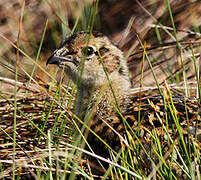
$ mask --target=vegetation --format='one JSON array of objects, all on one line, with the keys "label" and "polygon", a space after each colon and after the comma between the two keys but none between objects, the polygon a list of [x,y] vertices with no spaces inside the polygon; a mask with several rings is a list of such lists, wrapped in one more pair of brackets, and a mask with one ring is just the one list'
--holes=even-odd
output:
[{"label": "vegetation", "polygon": [[[175,165],[179,168],[179,172],[183,174],[186,179],[199,179],[201,175],[200,168],[201,160],[200,149],[201,143],[199,137],[192,137],[190,133],[185,141],[181,131],[182,127],[177,120],[177,113],[172,102],[173,95],[184,99],[184,106],[190,97],[200,105],[201,98],[200,83],[200,27],[201,19],[199,15],[201,2],[197,0],[193,1],[152,0],[137,1],[128,0],[120,1],[111,0],[97,1],[88,0],[76,1],[71,0],[57,1],[50,1],[46,0],[40,1],[17,1],[9,0],[0,4],[0,132],[0,177],[18,179],[25,177],[33,177],[37,179],[74,179],[78,178],[89,179],[98,178],[109,179],[176,179],[175,172],[171,172]],[[161,146],[161,140],[155,131],[149,132],[154,145],[152,149],[160,160],[156,164],[152,162],[153,172],[148,172],[142,165],[138,156],[133,156],[133,153],[144,147],[140,144],[138,132],[129,133],[127,141],[129,148],[122,147],[121,152],[110,151],[111,159],[109,160],[88,151],[84,147],[88,145],[83,133],[88,126],[74,114],[73,103],[76,99],[76,86],[64,74],[63,70],[56,67],[46,67],[46,60],[59,45],[60,39],[68,33],[82,30],[97,30],[104,33],[121,48],[129,65],[130,74],[135,94],[146,92],[150,94],[164,94],[164,106],[170,110],[171,116],[175,118],[175,125],[180,134],[174,142],[171,136],[167,137],[169,144],[167,149]],[[110,166],[100,175],[93,172],[94,164],[87,157],[96,157],[100,162],[100,166],[106,163]],[[169,135],[168,129],[164,126],[164,131]],[[200,112],[194,112],[199,117]],[[147,155],[147,158],[152,159],[152,156]],[[78,124],[83,124],[82,129]],[[129,124],[124,125],[129,129]],[[173,145],[179,142],[179,146]],[[199,123],[197,119],[195,126]]]}]

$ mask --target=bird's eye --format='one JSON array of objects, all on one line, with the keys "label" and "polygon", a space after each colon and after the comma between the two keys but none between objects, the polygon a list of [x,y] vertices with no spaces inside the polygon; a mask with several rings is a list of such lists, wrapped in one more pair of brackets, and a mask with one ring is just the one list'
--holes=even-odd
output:
[{"label": "bird's eye", "polygon": [[82,52],[83,56],[87,57],[85,58],[90,58],[94,56],[95,55],[95,51],[94,47],[90,46],[86,46],[82,48]]}]

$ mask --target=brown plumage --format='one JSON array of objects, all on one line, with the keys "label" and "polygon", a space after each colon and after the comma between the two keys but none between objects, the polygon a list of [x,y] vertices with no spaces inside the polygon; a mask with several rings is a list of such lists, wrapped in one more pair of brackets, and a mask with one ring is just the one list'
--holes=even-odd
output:
[{"label": "brown plumage", "polygon": [[[56,64],[65,69],[66,74],[77,84],[78,90],[78,98],[76,108],[76,113],[82,120],[90,115],[89,125],[93,131],[109,144],[112,149],[119,150],[127,133],[126,128],[133,138],[133,132],[138,134],[139,139],[146,149],[155,143],[150,133],[155,132],[161,141],[162,147],[166,148],[171,146],[166,137],[170,135],[174,143],[179,136],[179,132],[176,123],[178,121],[182,128],[182,132],[184,139],[190,134],[191,138],[200,146],[201,138],[201,130],[200,109],[196,100],[190,99],[184,99],[180,97],[174,97],[172,104],[170,94],[155,95],[137,94],[132,93],[131,82],[130,84],[128,68],[122,52],[122,51],[112,44],[107,37],[100,33],[95,33],[91,34],[84,32],[80,32],[73,35],[67,36],[61,45],[48,60],[46,64]],[[99,140],[89,133],[88,140],[91,145],[95,148],[95,152],[105,156],[104,149]],[[168,134],[164,129],[168,128]],[[147,161],[142,159],[145,165]],[[172,110],[177,115],[172,114]],[[127,128],[129,124],[131,129]],[[143,153],[140,153],[143,158]]]}]

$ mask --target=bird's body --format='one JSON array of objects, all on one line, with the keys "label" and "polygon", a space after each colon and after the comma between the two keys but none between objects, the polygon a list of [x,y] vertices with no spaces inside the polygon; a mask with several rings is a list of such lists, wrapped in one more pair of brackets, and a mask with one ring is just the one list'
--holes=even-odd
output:
[{"label": "bird's body", "polygon": [[[64,68],[67,75],[77,84],[78,90],[78,97],[76,110],[76,114],[82,119],[85,117],[90,115],[90,120],[89,125],[93,131],[112,147],[112,149],[119,150],[121,147],[121,143],[125,134],[134,132],[140,134],[139,138],[141,139],[144,145],[152,144],[154,142],[151,136],[151,132],[155,131],[162,143],[167,141],[167,137],[171,132],[170,136],[176,138],[179,134],[176,122],[177,120],[179,122],[182,128],[182,133],[188,135],[189,131],[199,144],[201,140],[201,123],[199,115],[200,111],[196,102],[192,102],[192,100],[176,98],[172,104],[172,100],[167,101],[168,94],[166,97],[159,95],[155,96],[133,95],[131,89],[131,84],[129,78],[128,68],[122,52],[110,42],[108,38],[100,33],[95,33],[91,34],[84,32],[80,32],[73,35],[67,36],[61,45],[48,60],[46,64],[56,64]],[[92,135],[87,139],[93,144],[99,140]],[[95,147],[99,150],[103,150],[99,147],[99,143],[95,143]],[[172,111],[176,113],[176,117],[172,117]],[[165,132],[165,128],[169,128],[168,133]],[[131,129],[127,128],[129,124]]]}]

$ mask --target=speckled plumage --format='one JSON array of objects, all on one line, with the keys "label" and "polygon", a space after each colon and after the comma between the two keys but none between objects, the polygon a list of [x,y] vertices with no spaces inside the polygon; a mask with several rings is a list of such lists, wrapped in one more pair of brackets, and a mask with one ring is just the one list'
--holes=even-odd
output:
[{"label": "speckled plumage", "polygon": [[[92,115],[89,124],[92,130],[96,133],[114,149],[117,150],[121,149],[120,134],[123,138],[126,133],[125,127],[123,121],[124,118],[134,131],[139,130],[142,143],[147,147],[151,141],[150,131],[155,130],[162,143],[166,143],[167,135],[164,131],[164,127],[168,127],[171,134],[171,137],[175,139],[178,135],[177,128],[170,112],[171,108],[176,108],[177,115],[176,119],[180,122],[184,136],[188,134],[188,130],[194,139],[196,134],[197,145],[200,146],[201,138],[201,131],[200,108],[196,101],[192,99],[186,99],[186,103],[183,98],[174,98],[174,105],[167,101],[167,107],[164,106],[164,98],[158,95],[154,96],[148,96],[144,95],[140,96],[131,94],[131,86],[127,64],[123,57],[123,53],[115,46],[110,42],[108,38],[100,33],[89,34],[84,32],[80,32],[73,35],[67,36],[61,45],[48,60],[46,64],[57,64],[61,67],[64,67],[66,74],[78,85],[78,92],[77,115],[82,119],[91,112]],[[93,135],[89,135],[88,139],[94,146],[98,153],[102,153],[103,149],[97,139]],[[84,48],[88,48],[87,52],[83,53]],[[140,125],[138,120],[140,116]],[[160,122],[158,117],[162,118]],[[189,126],[187,120],[189,117]]]}]

